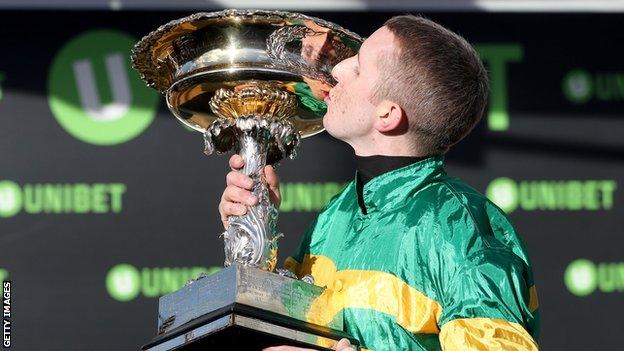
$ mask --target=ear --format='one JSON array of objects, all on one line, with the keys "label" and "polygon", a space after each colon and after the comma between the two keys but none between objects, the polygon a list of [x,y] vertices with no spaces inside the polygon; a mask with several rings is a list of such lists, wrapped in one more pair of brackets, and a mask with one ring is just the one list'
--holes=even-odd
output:
[{"label": "ear", "polygon": [[388,100],[382,100],[377,106],[375,110],[375,118],[374,128],[381,133],[386,133],[399,132],[407,126],[407,119],[403,110],[398,104]]}]

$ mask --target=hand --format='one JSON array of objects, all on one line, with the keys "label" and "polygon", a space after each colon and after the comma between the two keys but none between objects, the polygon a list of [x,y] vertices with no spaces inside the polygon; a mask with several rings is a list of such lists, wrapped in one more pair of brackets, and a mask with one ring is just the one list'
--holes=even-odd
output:
[{"label": "hand", "polygon": [[351,345],[349,340],[345,338],[341,339],[332,349],[338,351],[355,351],[355,348]]},{"label": "hand", "polygon": [[[342,338],[331,350],[342,351],[355,351],[355,348],[353,348],[348,339]],[[312,349],[301,348],[289,346],[278,346],[276,347],[271,347],[263,349],[263,351],[315,351]]]},{"label": "hand", "polygon": [[[258,199],[252,194],[253,180],[239,171],[244,167],[244,162],[241,156],[235,154],[230,158],[229,163],[231,170],[226,177],[226,188],[223,193],[219,206],[219,211],[224,228],[229,227],[228,217],[233,215],[238,216],[244,215],[247,211],[247,206],[252,206],[258,203]],[[281,201],[279,186],[279,179],[275,171],[271,165],[264,168],[264,174],[269,190],[269,195],[271,203],[278,209]]]}]

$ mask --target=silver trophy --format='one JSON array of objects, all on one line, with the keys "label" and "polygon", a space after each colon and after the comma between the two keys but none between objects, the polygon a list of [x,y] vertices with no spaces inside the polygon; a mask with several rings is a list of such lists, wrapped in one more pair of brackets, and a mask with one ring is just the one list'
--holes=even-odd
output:
[{"label": "silver trophy", "polygon": [[299,280],[291,275],[271,273],[276,265],[277,251],[276,210],[270,201],[262,170],[266,164],[274,164],[287,157],[293,158],[301,139],[323,131],[322,118],[326,111],[325,99],[335,82],[331,75],[332,68],[341,61],[356,54],[362,42],[359,36],[332,23],[300,14],[274,11],[249,11],[228,10],[220,12],[200,13],[167,23],[143,38],[133,49],[132,58],[133,64],[147,84],[164,94],[169,108],[181,123],[204,134],[206,155],[234,150],[245,160],[244,173],[254,179],[253,192],[260,202],[249,208],[246,215],[228,218],[229,226],[222,236],[225,242],[225,269],[210,276],[201,276],[178,291],[161,297],[159,302],[158,335],[142,349],[150,351],[220,349],[224,347],[251,350],[280,344],[327,349],[340,339],[347,336],[355,346],[358,342],[344,333],[342,314],[330,315],[324,304],[333,294],[326,288],[313,285],[311,280]]}]

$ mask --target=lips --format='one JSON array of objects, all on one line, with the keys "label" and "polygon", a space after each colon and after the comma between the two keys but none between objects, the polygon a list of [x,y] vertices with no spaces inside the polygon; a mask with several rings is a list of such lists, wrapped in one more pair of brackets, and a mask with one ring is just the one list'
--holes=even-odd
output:
[{"label": "lips", "polygon": [[324,101],[327,102],[331,101],[331,99],[330,92],[323,92],[324,96]]}]

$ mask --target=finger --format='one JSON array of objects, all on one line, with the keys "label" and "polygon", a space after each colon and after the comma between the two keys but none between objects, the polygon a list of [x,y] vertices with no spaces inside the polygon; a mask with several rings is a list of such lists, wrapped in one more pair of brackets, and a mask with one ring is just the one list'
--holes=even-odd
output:
[{"label": "finger", "polygon": [[238,154],[234,154],[229,160],[229,166],[230,166],[232,170],[239,170],[243,168],[244,166],[244,162],[243,158],[239,155]]},{"label": "finger", "polygon": [[226,183],[228,186],[233,185],[242,188],[250,190],[253,188],[253,180],[248,176],[238,171],[230,171],[226,176]]},{"label": "finger", "polygon": [[229,216],[240,216],[244,215],[247,211],[247,207],[239,203],[229,202],[221,202],[219,205],[219,210],[221,217],[222,221],[226,222]]},{"label": "finger", "polygon": [[279,187],[279,178],[274,168],[270,165],[267,165],[264,170],[265,178],[269,187],[275,188]]},{"label": "finger", "polygon": [[267,185],[269,189],[269,194],[271,202],[279,209],[281,202],[281,195],[279,185],[279,179],[276,172],[272,166],[266,166],[264,171],[266,182],[267,180]]},{"label": "finger", "polygon": [[251,206],[255,205],[258,201],[257,197],[253,195],[250,191],[233,185],[226,186],[226,188],[222,196],[222,201],[228,202],[232,202],[250,205]]},{"label": "finger", "polygon": [[333,349],[337,351],[346,351],[351,349],[351,345],[349,340],[345,338],[343,338],[335,345]]}]

